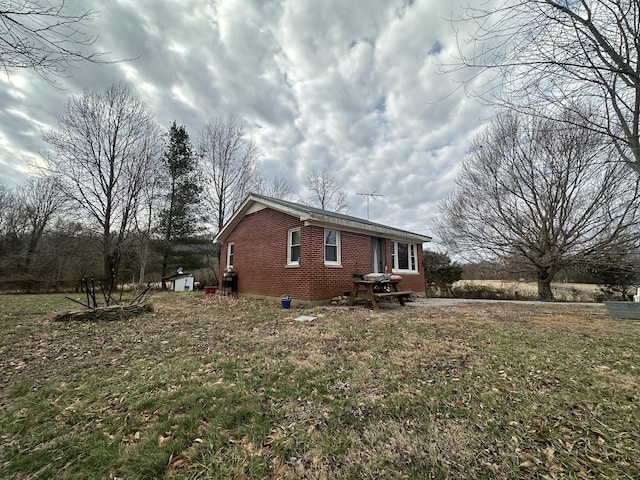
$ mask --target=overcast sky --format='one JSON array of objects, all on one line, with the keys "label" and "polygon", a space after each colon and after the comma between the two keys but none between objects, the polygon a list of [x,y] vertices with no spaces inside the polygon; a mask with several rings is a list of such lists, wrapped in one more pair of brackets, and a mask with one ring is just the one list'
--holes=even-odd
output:
[{"label": "overcast sky", "polygon": [[349,215],[367,217],[367,198],[355,194],[373,192],[383,196],[370,200],[370,220],[431,236],[429,222],[438,201],[453,190],[455,176],[473,135],[486,124],[492,114],[478,100],[466,97],[451,74],[442,74],[442,65],[451,63],[457,51],[455,31],[449,19],[461,14],[458,0],[66,0],[69,8],[96,10],[97,16],[88,28],[100,36],[94,48],[110,53],[112,59],[133,58],[137,60],[109,65],[82,65],[69,72],[57,89],[27,70],[0,76],[0,181],[13,187],[23,181],[29,159],[37,158],[46,145],[41,141],[41,129],[55,129],[69,98],[85,91],[103,91],[114,82],[126,81],[135,95],[147,104],[160,126],[167,130],[173,121],[186,127],[194,143],[208,119],[233,114],[258,145],[263,173],[269,177],[284,177],[298,194],[305,194],[306,177],[313,169],[328,168],[348,195]]}]

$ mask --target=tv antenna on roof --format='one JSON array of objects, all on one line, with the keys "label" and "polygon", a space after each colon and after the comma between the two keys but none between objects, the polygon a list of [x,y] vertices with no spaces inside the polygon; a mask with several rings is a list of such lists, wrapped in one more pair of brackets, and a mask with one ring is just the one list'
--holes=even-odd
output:
[{"label": "tv antenna on roof", "polygon": [[369,199],[371,198],[375,199],[375,197],[381,197],[384,195],[378,194],[374,191],[370,193],[356,193],[356,195],[365,196],[367,197],[367,220],[369,220]]}]

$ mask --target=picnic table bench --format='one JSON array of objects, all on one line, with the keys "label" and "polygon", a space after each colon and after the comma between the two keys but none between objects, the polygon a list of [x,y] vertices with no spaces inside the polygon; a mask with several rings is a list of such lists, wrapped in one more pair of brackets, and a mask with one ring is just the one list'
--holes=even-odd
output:
[{"label": "picnic table bench", "polygon": [[353,281],[353,287],[349,299],[348,306],[354,306],[356,297],[365,298],[371,301],[374,310],[379,310],[378,300],[386,298],[396,298],[400,305],[404,306],[404,301],[413,295],[413,291],[400,291],[398,285],[400,281],[394,280],[362,280],[358,279]]}]

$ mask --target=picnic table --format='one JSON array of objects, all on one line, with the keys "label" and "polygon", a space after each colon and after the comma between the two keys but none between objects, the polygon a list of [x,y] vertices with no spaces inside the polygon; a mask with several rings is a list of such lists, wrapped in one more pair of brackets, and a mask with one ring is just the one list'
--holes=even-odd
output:
[{"label": "picnic table", "polygon": [[361,298],[365,298],[371,301],[374,310],[379,310],[379,299],[383,299],[387,298],[391,299],[396,298],[401,305],[404,306],[404,301],[414,294],[412,291],[399,291],[399,280],[369,280],[357,279],[353,281],[353,287],[349,299],[348,306],[353,306],[357,297]]}]

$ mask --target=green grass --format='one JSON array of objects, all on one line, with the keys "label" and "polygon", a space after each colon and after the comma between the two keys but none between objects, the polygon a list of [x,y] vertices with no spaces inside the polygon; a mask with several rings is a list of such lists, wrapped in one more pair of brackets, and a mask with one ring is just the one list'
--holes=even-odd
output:
[{"label": "green grass", "polygon": [[[54,323],[53,316],[76,307],[61,296],[1,296],[0,322],[0,478],[193,479],[222,478],[252,479],[455,478],[636,478],[640,477],[639,359],[640,323],[610,319],[603,307],[562,304],[525,305],[476,303],[445,307],[409,307],[373,312],[363,308],[332,308],[280,309],[278,302],[249,301],[191,293],[154,295],[154,312],[128,321]],[[301,314],[318,316],[314,322],[297,322],[292,319]]]}]

